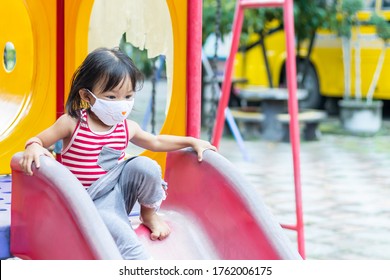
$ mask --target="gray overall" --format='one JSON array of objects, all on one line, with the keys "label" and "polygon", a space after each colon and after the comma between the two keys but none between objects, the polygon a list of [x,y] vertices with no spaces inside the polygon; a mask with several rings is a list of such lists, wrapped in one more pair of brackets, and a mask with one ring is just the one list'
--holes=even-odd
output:
[{"label": "gray overall", "polygon": [[153,160],[143,156],[134,157],[117,164],[114,159],[118,159],[116,151],[110,148],[104,147],[99,157],[98,164],[109,172],[91,185],[87,190],[98,210],[103,220],[114,239],[124,259],[149,259],[150,255],[145,250],[131,226],[128,215],[137,201],[144,206],[158,210],[161,203],[165,198],[165,193],[163,187],[166,188],[166,183],[162,180],[161,167]]}]

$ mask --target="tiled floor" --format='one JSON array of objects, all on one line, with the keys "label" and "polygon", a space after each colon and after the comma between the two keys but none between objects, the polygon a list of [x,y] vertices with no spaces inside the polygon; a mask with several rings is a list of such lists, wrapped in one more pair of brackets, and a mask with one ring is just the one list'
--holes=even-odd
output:
[{"label": "tiled floor", "polygon": [[[307,259],[390,259],[390,136],[378,136],[371,138],[366,138],[326,134],[317,142],[301,142],[301,174]],[[291,153],[291,146],[287,143],[271,143],[259,140],[246,141],[245,144],[252,158],[250,162],[244,161],[236,143],[233,139],[224,138],[220,146],[220,153],[235,164],[238,170],[246,176],[260,194],[265,202],[282,224],[295,223],[294,200],[294,189]],[[288,235],[294,242],[296,236],[295,232],[288,231]]]},{"label": "tiled floor", "polygon": [[6,258],[10,256],[9,249],[9,238],[10,212],[11,190],[11,180],[10,176],[0,176],[0,259]]}]

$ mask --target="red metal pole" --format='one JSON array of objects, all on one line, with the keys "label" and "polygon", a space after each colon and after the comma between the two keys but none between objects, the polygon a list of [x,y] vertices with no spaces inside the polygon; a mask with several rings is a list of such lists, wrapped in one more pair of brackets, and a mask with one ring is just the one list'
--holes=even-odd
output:
[{"label": "red metal pole", "polygon": [[286,71],[287,69],[287,80],[289,95],[288,104],[288,108],[290,116],[290,139],[292,146],[292,150],[294,174],[295,192],[296,206],[297,226],[298,246],[298,250],[302,257],[305,258],[304,234],[303,225],[302,195],[300,173],[300,142],[299,133],[298,110],[298,105],[296,93],[297,86],[296,73],[296,68],[294,27],[293,4],[293,0],[285,0],[284,9],[284,21],[286,38],[287,60]]},{"label": "red metal pole", "polygon": [[188,136],[192,136],[198,138],[200,137],[201,111],[201,68],[202,28],[202,1],[194,0],[188,0],[187,15],[187,81],[186,85],[187,93],[187,120],[186,133]]},{"label": "red metal pole", "polygon": [[[57,17],[56,22],[56,118],[58,119],[64,112],[64,87],[65,83],[64,79],[65,71],[64,69],[65,65],[65,57],[64,59],[65,51],[64,52],[65,44],[65,7],[64,0],[57,0],[56,13]],[[57,161],[62,162],[61,154],[57,152],[56,157]]]},{"label": "red metal pole", "polygon": [[244,15],[243,10],[240,5],[240,1],[238,0],[236,6],[235,15],[233,23],[232,33],[232,40],[229,57],[226,62],[224,74],[224,78],[222,86],[222,95],[220,98],[217,111],[216,120],[213,133],[212,141],[211,141],[214,146],[218,147],[222,134],[225,121],[225,110],[228,104],[231,88],[231,84],[232,76],[234,61],[238,48]]},{"label": "red metal pole", "polygon": [[57,15],[56,28],[56,48],[57,52],[56,55],[57,59],[56,64],[56,117],[59,118],[64,112],[64,84],[65,86],[64,79],[64,60],[65,30],[64,24],[65,19],[64,4],[64,0],[57,0],[57,4],[56,11]]},{"label": "red metal pole", "polygon": [[241,7],[246,8],[250,8],[269,7],[282,7],[284,3],[284,0],[271,0],[267,1],[251,0],[237,0],[242,3],[240,3]]}]

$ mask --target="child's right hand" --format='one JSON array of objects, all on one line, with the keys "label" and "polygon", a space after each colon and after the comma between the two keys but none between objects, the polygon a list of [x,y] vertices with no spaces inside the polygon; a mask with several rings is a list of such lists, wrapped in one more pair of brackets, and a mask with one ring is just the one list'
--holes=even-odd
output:
[{"label": "child's right hand", "polygon": [[39,157],[42,155],[48,156],[54,158],[54,156],[45,148],[36,143],[33,143],[27,147],[19,163],[24,173],[28,175],[33,175],[32,168],[32,163],[35,162],[36,169],[40,167],[40,162]]}]

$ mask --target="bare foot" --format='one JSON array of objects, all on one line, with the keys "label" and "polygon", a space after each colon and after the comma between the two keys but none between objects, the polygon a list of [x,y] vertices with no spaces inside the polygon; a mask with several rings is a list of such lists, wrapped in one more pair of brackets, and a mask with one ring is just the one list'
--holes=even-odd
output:
[{"label": "bare foot", "polygon": [[156,239],[162,240],[166,238],[170,233],[170,229],[169,227],[163,219],[159,216],[157,214],[154,209],[149,208],[142,206],[141,207],[141,219],[143,224],[150,229],[151,233],[150,236],[151,240],[158,240]]}]

